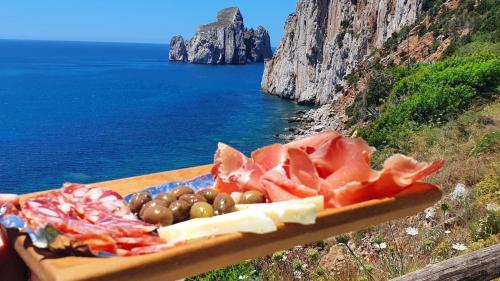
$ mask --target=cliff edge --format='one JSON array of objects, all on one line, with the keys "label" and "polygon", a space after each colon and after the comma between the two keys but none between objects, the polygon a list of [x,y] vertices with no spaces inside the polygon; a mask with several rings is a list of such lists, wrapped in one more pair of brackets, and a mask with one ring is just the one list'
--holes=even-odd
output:
[{"label": "cliff edge", "polygon": [[277,50],[272,59],[266,62],[261,85],[262,91],[305,104],[324,104],[334,102],[339,96],[340,88],[345,85],[346,76],[351,73],[362,60],[375,48],[380,48],[390,36],[405,26],[413,24],[417,19],[422,8],[424,0],[341,0],[337,1],[319,0],[298,1],[295,13],[291,14],[286,21],[284,34]]}]

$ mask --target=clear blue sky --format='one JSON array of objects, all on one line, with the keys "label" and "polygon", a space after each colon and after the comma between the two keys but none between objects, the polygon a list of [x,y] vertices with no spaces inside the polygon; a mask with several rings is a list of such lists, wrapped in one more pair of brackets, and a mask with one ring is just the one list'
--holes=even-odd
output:
[{"label": "clear blue sky", "polygon": [[218,10],[231,6],[239,7],[243,15],[246,27],[255,27],[260,24],[267,28],[270,33],[272,46],[276,46],[281,38],[286,17],[295,9],[296,0],[242,0],[238,1],[222,0],[123,0],[16,0],[8,1],[0,1],[0,39],[68,40],[89,41],[136,42],[168,43],[172,35],[179,34],[189,38],[193,35],[198,25],[214,21]]}]

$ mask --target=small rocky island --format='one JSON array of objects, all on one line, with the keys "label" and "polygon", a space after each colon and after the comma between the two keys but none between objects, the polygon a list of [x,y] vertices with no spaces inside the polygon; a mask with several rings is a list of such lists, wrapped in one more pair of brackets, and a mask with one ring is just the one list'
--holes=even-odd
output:
[{"label": "small rocky island", "polygon": [[219,11],[216,22],[200,26],[197,30],[193,38],[186,40],[180,35],[173,36],[170,42],[169,61],[175,61],[188,62],[198,64],[244,64],[248,62],[263,62],[264,60],[272,57],[272,53],[269,34],[264,27],[259,26],[255,29],[245,29],[243,21],[243,17],[240,11],[237,7],[231,7]]}]

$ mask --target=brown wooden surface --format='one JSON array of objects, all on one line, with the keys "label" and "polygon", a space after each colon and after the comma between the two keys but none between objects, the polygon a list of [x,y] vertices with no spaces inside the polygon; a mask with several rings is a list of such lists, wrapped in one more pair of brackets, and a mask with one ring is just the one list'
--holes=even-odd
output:
[{"label": "brown wooden surface", "polygon": [[[416,184],[398,197],[370,201],[338,209],[328,209],[318,214],[317,223],[308,226],[296,224],[279,225],[276,232],[261,235],[236,233],[215,237],[177,247],[158,253],[134,257],[94,258],[73,257],[55,258],[34,249],[24,234],[14,237],[15,248],[24,260],[41,281],[64,281],[91,280],[113,281],[124,280],[158,281],[173,280],[191,276],[240,262],[247,259],[255,258],[298,245],[312,242],[343,233],[360,229],[389,220],[415,214],[440,199],[441,193],[439,188],[426,184]],[[104,182],[95,184],[95,186],[112,188],[123,195],[154,185],[170,181],[185,180],[207,173],[211,165],[197,167]]]},{"label": "brown wooden surface", "polygon": [[398,278],[391,280],[394,281],[414,281],[425,280],[429,281],[448,280],[472,280],[477,281],[488,280],[492,280],[500,277],[500,244],[492,246],[459,256],[434,264],[429,265],[419,270]]}]

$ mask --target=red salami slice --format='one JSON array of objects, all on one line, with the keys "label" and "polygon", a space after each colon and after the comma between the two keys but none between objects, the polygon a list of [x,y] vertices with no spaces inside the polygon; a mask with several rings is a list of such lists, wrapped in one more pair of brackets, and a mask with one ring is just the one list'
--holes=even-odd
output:
[{"label": "red salami slice", "polygon": [[30,226],[36,230],[48,224],[54,225],[55,226],[64,225],[68,219],[79,219],[78,214],[70,203],[67,202],[60,192],[54,191],[53,192],[49,192],[33,198],[26,200],[22,205],[23,214],[29,221]]},{"label": "red salami slice", "polygon": [[156,226],[146,223],[137,219],[133,220],[116,217],[109,216],[98,221],[99,225],[108,227],[111,231],[115,231],[118,233],[134,234],[137,233],[146,233],[154,231],[156,228]]},{"label": "red salami slice", "polygon": [[147,236],[143,235],[144,236],[130,237],[119,237],[115,238],[115,240],[119,248],[122,249],[130,250],[134,248],[141,247],[157,245],[161,244],[165,244],[164,240],[156,236],[150,235]]},{"label": "red salami slice", "polygon": [[67,200],[69,200],[75,207],[77,211],[89,221],[96,224],[108,227],[109,231],[113,233],[123,234],[144,233],[153,231],[156,227],[138,220],[136,216],[132,213],[121,196],[117,193],[111,190],[102,188],[91,188],[85,185],[72,184],[68,184],[63,187],[62,192]]},{"label": "red salami slice", "polygon": [[118,248],[117,247],[115,240],[111,237],[107,235],[99,234],[82,234],[78,235],[71,236],[75,239],[88,245],[93,252],[100,252],[117,253]]},{"label": "red salami slice", "polygon": [[65,184],[62,189],[62,193],[76,208],[80,214],[90,221],[97,223],[101,220],[106,219],[110,216],[114,216],[131,220],[136,221],[137,219],[132,213],[121,196],[117,193],[111,190],[102,188],[91,188],[87,185],[73,184]]},{"label": "red salami slice", "polygon": [[[45,193],[25,201],[21,207],[23,213],[28,220],[31,227],[38,231],[48,223],[64,234],[76,240],[87,244],[93,252],[107,252],[122,255],[135,255],[149,252],[155,249],[160,250],[159,245],[164,245],[166,241],[148,232],[153,231],[156,227],[141,221],[132,214],[121,195],[111,190],[103,188],[94,188],[88,185],[76,184],[65,184],[61,190]],[[144,247],[151,247],[146,250],[138,250]]]}]

